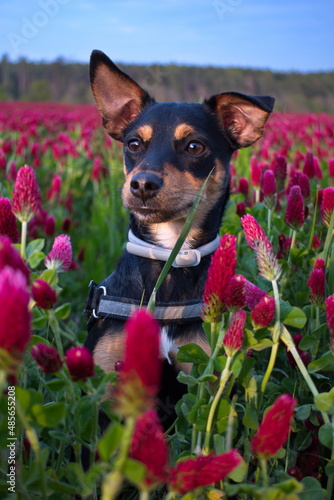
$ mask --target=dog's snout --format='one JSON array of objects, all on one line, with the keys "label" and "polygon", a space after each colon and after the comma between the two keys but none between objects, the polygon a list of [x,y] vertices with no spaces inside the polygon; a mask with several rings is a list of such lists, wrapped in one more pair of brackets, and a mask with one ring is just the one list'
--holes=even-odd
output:
[{"label": "dog's snout", "polygon": [[149,172],[139,172],[135,174],[130,183],[131,193],[136,197],[140,198],[145,201],[155,196],[161,188],[163,183],[162,179],[153,173]]}]

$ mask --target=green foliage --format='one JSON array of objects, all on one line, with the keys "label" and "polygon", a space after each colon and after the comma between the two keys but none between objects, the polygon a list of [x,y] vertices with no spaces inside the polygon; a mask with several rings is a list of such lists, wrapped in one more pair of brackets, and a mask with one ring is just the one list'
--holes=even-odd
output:
[{"label": "green foliage", "polygon": [[[196,102],[210,96],[230,89],[252,95],[275,95],[277,99],[277,107],[280,111],[307,112],[334,112],[334,101],[332,92],[333,72],[306,73],[288,72],[274,72],[267,70],[186,66],[178,65],[140,65],[120,64],[121,68],[151,93],[159,101],[179,101]],[[4,55],[0,63],[0,100],[50,101],[91,103],[92,99],[89,85],[87,64],[69,63],[59,59],[53,63],[30,62],[23,58],[18,62],[12,63]]]}]

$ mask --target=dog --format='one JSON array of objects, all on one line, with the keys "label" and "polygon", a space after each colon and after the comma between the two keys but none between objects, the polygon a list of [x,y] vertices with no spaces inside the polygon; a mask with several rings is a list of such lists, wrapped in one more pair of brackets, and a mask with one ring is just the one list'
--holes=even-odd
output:
[{"label": "dog", "polygon": [[[203,183],[211,172],[192,226],[180,252],[157,294],[155,314],[161,325],[168,352],[187,343],[197,343],[209,354],[210,349],[202,328],[202,295],[212,254],[219,244],[219,230],[224,209],[229,197],[230,175],[229,167],[231,156],[236,149],[250,146],[262,136],[264,126],[273,108],[274,100],[271,96],[250,96],[235,92],[225,92],[208,98],[202,103],[158,103],[131,78],[119,69],[103,52],[95,50],[91,54],[90,73],[92,91],[106,131],[113,138],[123,143],[125,181],[122,190],[122,201],[130,214],[129,241],[115,271],[99,285],[92,282],[86,308],[88,315],[88,334],[85,344],[93,354],[94,360],[106,373],[114,371],[116,362],[122,359],[124,346],[124,322],[138,306],[147,304],[159,275],[178,238],[186,218]],[[172,365],[165,361],[160,399],[161,405],[161,418],[165,426],[170,424],[175,404],[182,394],[184,386],[176,380],[174,371],[189,371],[189,367],[178,364],[174,355]],[[109,388],[104,398],[112,398],[112,392]]]}]

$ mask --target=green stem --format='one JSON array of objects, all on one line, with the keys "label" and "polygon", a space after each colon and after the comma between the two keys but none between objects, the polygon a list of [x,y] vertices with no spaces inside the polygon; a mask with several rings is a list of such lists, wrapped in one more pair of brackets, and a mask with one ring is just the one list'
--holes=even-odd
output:
[{"label": "green stem", "polygon": [[123,472],[124,465],[127,458],[135,425],[135,417],[128,417],[125,422],[123,437],[122,441],[120,446],[119,453],[114,463],[114,469],[105,479],[103,484],[102,495],[102,500],[113,500],[116,498],[121,487],[124,479]]},{"label": "green stem", "polygon": [[330,246],[334,228],[334,210],[331,216],[330,223],[328,228],[324,246],[323,254],[323,258],[326,264],[327,262],[327,258],[329,251]]},{"label": "green stem", "polygon": [[105,477],[102,486],[102,491],[101,500],[114,500],[117,496],[122,486],[124,479],[123,475],[118,471],[112,471]]},{"label": "green stem", "polygon": [[[211,323],[211,336],[210,343],[213,348],[212,337],[213,335],[216,339],[216,344],[210,359],[202,375],[203,376],[207,374],[212,372],[213,368],[213,363],[219,352],[221,348],[222,344],[222,339],[224,332],[224,330],[219,331],[217,339],[216,336],[216,327],[217,327],[216,323]],[[192,437],[192,452],[194,452],[199,446],[200,441],[201,437],[201,433],[197,433],[196,424],[193,424]],[[206,384],[204,381],[198,387],[197,395],[198,401],[205,397],[204,395]]]},{"label": "green stem", "polygon": [[49,323],[52,330],[54,334],[55,341],[57,349],[61,357],[62,356],[64,355],[63,347],[61,339],[59,324],[57,319],[52,309],[51,309],[47,312],[49,312]]},{"label": "green stem", "polygon": [[279,293],[277,280],[276,279],[272,281],[272,286],[275,300],[276,316],[276,321],[273,334],[273,339],[274,343],[271,349],[270,359],[268,364],[267,369],[263,378],[261,386],[261,393],[259,398],[258,407],[259,409],[261,404],[262,400],[267,384],[272,372],[275,365],[279,344],[280,330],[280,297]]},{"label": "green stem", "polygon": [[179,252],[190,230],[203,194],[206,188],[209,179],[214,169],[213,168],[207,177],[197,195],[192,206],[183,226],[180,234],[171,253],[161,271],[148,302],[147,309],[152,312],[154,312],[156,295],[158,290],[162,284],[171,268],[173,263]]},{"label": "green stem", "polygon": [[217,341],[217,337],[216,333],[217,327],[217,323],[213,322],[211,322],[210,325],[210,346],[212,350],[215,348]]},{"label": "green stem", "polygon": [[17,414],[25,430],[26,435],[32,448],[34,451],[38,465],[41,485],[41,490],[42,498],[46,500],[47,498],[46,480],[45,475],[45,469],[41,457],[39,440],[35,431],[30,425],[28,420],[18,400],[16,400],[16,404],[15,406]]},{"label": "green stem", "polygon": [[268,209],[267,212],[267,232],[268,238],[270,237],[271,229],[271,223],[272,213],[272,209]]},{"label": "green stem", "polygon": [[276,279],[272,281],[272,284],[275,301],[276,311],[276,321],[279,322],[280,320],[280,295],[279,293],[277,280]]},{"label": "green stem", "polygon": [[228,422],[226,434],[225,447],[225,451],[227,452],[231,450],[232,449],[233,431],[233,424],[235,412],[235,407],[237,398],[236,394],[232,400],[231,406],[228,418]]},{"label": "green stem", "polygon": [[261,404],[263,395],[265,391],[267,384],[272,372],[275,365],[278,349],[279,345],[278,341],[273,344],[271,351],[270,357],[266,371],[261,384],[261,394],[259,400],[259,405]]},{"label": "green stem", "polygon": [[207,422],[203,453],[206,455],[209,453],[209,447],[214,415],[227,382],[231,374],[230,365],[231,367],[232,357],[228,355],[225,367],[221,375],[219,387],[211,405]]},{"label": "green stem", "polygon": [[26,259],[26,250],[27,232],[27,228],[28,224],[27,221],[23,221],[21,227],[21,246],[20,253],[22,258],[25,259]]},{"label": "green stem", "polygon": [[139,500],[149,500],[149,491],[147,490],[141,490],[140,492],[140,496]]},{"label": "green stem", "polygon": [[262,473],[263,486],[265,487],[268,487],[269,483],[267,465],[267,460],[262,458],[259,460],[260,464]]},{"label": "green stem", "polygon": [[291,252],[294,247],[296,239],[297,231],[295,230],[293,230],[292,235],[290,248],[289,252],[288,261],[289,266],[291,263]]},{"label": "green stem", "polygon": [[[305,366],[298,352],[291,336],[288,330],[283,326],[283,331],[281,337],[282,340],[288,348],[292,355],[303,377],[314,397],[319,395],[319,393]],[[330,420],[326,412],[321,411],[323,419],[326,424],[330,424]]]}]

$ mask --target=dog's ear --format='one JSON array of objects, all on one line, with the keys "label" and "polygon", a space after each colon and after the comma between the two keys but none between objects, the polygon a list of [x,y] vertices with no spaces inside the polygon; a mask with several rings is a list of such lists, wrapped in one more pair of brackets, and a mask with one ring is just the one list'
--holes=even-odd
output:
[{"label": "dog's ear", "polygon": [[225,134],[234,148],[240,148],[249,146],[261,137],[263,133],[263,128],[266,121],[274,106],[274,98],[267,96],[250,96],[234,92],[229,92],[216,95],[205,101],[204,104],[209,110],[215,114]]},{"label": "dog's ear", "polygon": [[137,83],[124,73],[101,51],[95,50],[91,53],[90,66],[90,78],[92,90],[96,103],[103,120],[103,125],[111,136],[116,139],[122,140],[123,131],[128,124],[136,118],[144,106],[154,101],[145,90],[140,87]]}]

